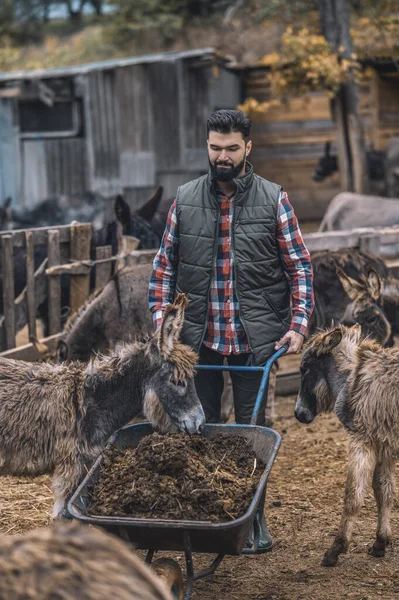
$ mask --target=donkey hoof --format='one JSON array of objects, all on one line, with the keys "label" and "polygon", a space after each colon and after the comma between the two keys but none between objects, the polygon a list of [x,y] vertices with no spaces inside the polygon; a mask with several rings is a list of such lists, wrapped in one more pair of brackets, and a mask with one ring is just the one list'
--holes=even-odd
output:
[{"label": "donkey hoof", "polygon": [[382,547],[373,545],[369,550],[369,554],[377,558],[381,558],[385,556],[385,546],[383,549]]},{"label": "donkey hoof", "polygon": [[327,551],[324,556],[322,560],[321,565],[325,567],[329,567],[336,566],[336,565],[338,561],[338,555],[332,552],[328,551]]}]

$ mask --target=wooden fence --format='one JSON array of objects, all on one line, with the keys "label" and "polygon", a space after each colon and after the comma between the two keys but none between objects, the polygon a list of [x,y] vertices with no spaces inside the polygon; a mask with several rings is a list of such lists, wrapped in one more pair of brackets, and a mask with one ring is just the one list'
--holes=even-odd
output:
[{"label": "wooden fence", "polygon": [[[42,340],[51,352],[55,348],[61,329],[61,275],[70,276],[70,289],[69,306],[72,314],[89,298],[90,290],[91,271],[95,265],[94,280],[94,288],[102,288],[110,278],[114,263],[132,264],[147,259],[152,261],[155,251],[136,252],[138,240],[127,236],[123,238],[121,254],[112,257],[112,246],[96,247],[94,260],[91,259],[91,223],[33,229],[0,232],[0,250],[2,262],[3,306],[3,314],[0,318],[0,355],[27,360],[36,360],[40,355],[36,324],[37,309],[47,301],[49,336]],[[16,349],[16,333],[26,325],[28,326],[29,339],[34,342]],[[15,299],[15,275],[23,277],[24,265],[26,269],[25,288]],[[39,246],[44,257],[43,262],[35,269],[35,251]]]}]

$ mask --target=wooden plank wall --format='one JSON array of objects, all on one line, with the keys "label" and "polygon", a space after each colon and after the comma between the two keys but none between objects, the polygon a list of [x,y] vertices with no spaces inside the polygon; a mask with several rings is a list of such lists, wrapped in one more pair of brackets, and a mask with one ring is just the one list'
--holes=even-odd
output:
[{"label": "wooden plank wall", "polygon": [[87,148],[90,170],[90,190],[98,192],[106,196],[111,195],[120,190],[120,116],[115,97],[116,72],[114,68],[106,71],[94,71],[87,74],[85,100],[85,117]]},{"label": "wooden plank wall", "polygon": [[[312,92],[303,97],[288,100],[280,106],[271,109],[263,115],[253,116],[252,136],[254,147],[251,157],[257,172],[262,176],[281,184],[288,193],[299,218],[306,220],[320,220],[330,200],[342,190],[339,172],[320,183],[312,181],[312,173],[319,159],[324,153],[325,142],[331,141],[335,153],[336,135],[336,128],[331,116],[329,96],[323,92]],[[399,77],[391,76],[382,78],[376,74],[360,85],[359,109],[364,128],[366,142],[369,148],[380,150],[385,148],[389,138],[393,135],[399,133]],[[245,97],[252,97],[261,102],[271,100],[271,94],[267,71],[263,70],[255,70],[247,73]]]},{"label": "wooden plank wall", "polygon": [[69,138],[49,140],[44,141],[47,178],[47,188],[49,196],[70,195],[77,195],[82,194],[88,190],[86,144],[84,138]]},{"label": "wooden plank wall", "polygon": [[16,135],[16,128],[14,120],[15,115],[14,110],[15,105],[13,99],[9,98],[0,98],[0,203],[7,197],[11,197],[13,201],[13,206],[18,205],[20,198],[20,191],[19,187],[20,175],[20,150]]},{"label": "wooden plank wall", "polygon": [[379,78],[378,93],[378,120],[379,124],[378,131],[378,138],[376,143],[377,149],[385,149],[389,141],[392,136],[399,136],[399,73],[393,74],[384,74]]},{"label": "wooden plank wall", "polygon": [[136,65],[116,69],[115,100],[119,116],[120,160],[120,176],[122,189],[133,188],[154,187],[156,183],[155,178],[155,163],[153,133],[153,121],[152,117],[153,103],[146,65]]}]

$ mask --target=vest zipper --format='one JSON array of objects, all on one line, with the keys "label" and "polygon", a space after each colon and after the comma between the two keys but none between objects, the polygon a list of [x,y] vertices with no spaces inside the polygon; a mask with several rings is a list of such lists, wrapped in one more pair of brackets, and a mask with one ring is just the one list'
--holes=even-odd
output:
[{"label": "vest zipper", "polygon": [[218,216],[216,222],[216,234],[215,239],[213,256],[212,265],[212,271],[211,276],[209,282],[207,293],[207,311],[205,323],[202,337],[199,345],[198,352],[200,349],[204,338],[206,334],[209,317],[209,294],[212,283],[212,279],[213,275],[214,265],[217,255],[218,238],[219,230],[219,221],[220,211],[218,208]]},{"label": "vest zipper", "polygon": [[244,323],[240,316],[240,297],[238,292],[237,281],[238,281],[237,276],[237,272],[234,249],[235,245],[235,237],[234,233],[235,227],[235,204],[233,207],[233,215],[231,231],[231,253],[233,260],[233,269],[235,277],[234,278],[234,290],[238,300],[239,310],[239,317],[245,333],[247,338],[248,344],[251,352],[253,355],[253,350],[251,344],[250,338]]}]

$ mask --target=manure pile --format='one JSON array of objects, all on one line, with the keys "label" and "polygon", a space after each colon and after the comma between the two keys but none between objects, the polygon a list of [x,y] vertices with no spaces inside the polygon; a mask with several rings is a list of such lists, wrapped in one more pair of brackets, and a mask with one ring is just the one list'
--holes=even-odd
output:
[{"label": "manure pile", "polygon": [[214,440],[183,434],[162,435],[155,433],[142,439],[137,447],[120,450],[112,447],[104,451],[104,460],[99,478],[93,489],[87,513],[91,515],[188,520],[219,522],[235,519],[243,515],[252,501],[263,471],[263,465],[257,460],[249,442],[244,437],[223,435]]}]

